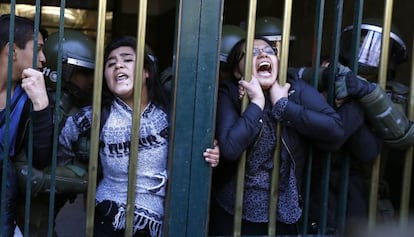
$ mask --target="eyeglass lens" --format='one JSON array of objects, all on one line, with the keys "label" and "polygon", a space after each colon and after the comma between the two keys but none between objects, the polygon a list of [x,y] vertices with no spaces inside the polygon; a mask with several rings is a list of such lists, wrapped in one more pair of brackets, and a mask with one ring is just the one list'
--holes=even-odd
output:
[{"label": "eyeglass lens", "polygon": [[260,48],[253,48],[253,56],[256,56],[260,54],[260,52],[263,52],[267,54],[271,54],[275,55],[275,52],[272,47],[268,46],[269,47],[262,48],[258,49]]}]

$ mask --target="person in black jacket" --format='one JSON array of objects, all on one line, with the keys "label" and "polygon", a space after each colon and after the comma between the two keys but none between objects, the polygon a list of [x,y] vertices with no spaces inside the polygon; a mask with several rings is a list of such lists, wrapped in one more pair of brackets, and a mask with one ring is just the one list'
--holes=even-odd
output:
[{"label": "person in black jacket", "polygon": [[[296,225],[302,214],[300,203],[300,189],[304,162],[308,152],[307,148],[310,143],[323,150],[334,151],[343,144],[344,130],[340,117],[321,94],[315,89],[303,80],[298,80],[294,74],[288,74],[287,83],[283,85],[278,83],[278,61],[277,52],[266,39],[257,37],[254,41],[252,75],[251,81],[244,80],[245,50],[245,41],[241,40],[237,43],[229,54],[228,61],[233,79],[221,82],[219,89],[217,116],[216,135],[220,148],[222,162],[214,176],[210,222],[210,235],[227,235],[232,234],[235,196],[237,162],[244,151],[247,150],[242,219],[242,235],[252,234],[259,235],[267,234],[268,223],[271,176],[273,165],[273,156],[278,136],[281,137],[277,217],[277,234],[297,234]],[[243,88],[250,101],[246,109],[241,113],[241,100],[239,94],[239,85]],[[276,134],[277,122],[281,123],[281,134]]]},{"label": "person in black jacket", "polygon": [[[353,145],[344,146],[343,153],[350,151],[350,162],[346,224],[356,223],[361,224],[368,219],[368,211],[369,185],[373,158],[379,157],[381,151],[381,165],[378,187],[378,222],[392,222],[394,218],[394,206],[400,206],[401,176],[401,171],[404,164],[405,149],[413,145],[414,141],[414,129],[413,122],[409,120],[405,113],[407,112],[409,88],[394,79],[399,65],[407,61],[407,47],[397,28],[393,24],[391,27],[387,68],[387,79],[384,91],[378,83],[380,65],[382,29],[382,19],[372,18],[362,19],[359,30],[361,35],[357,50],[357,59],[358,66],[357,71],[353,72],[348,68],[352,63],[353,32],[357,29],[352,25],[345,27],[341,36],[340,52],[339,59],[342,64],[337,65],[339,70],[337,74],[341,79],[334,82],[335,97],[342,103],[338,110],[344,122],[348,120],[349,126],[345,125],[347,131],[356,133],[350,137],[346,144],[352,143]],[[336,217],[337,201],[341,186],[336,177],[341,176],[338,161],[332,172],[330,211],[328,218],[328,225],[331,232],[335,232],[339,223]],[[349,115],[354,114],[358,109],[363,114],[361,118],[351,122]],[[365,137],[358,133],[358,127],[368,130]],[[345,109],[341,107],[350,107],[349,103],[343,102],[350,102],[354,104],[354,109]],[[383,174],[393,177],[389,180],[385,179]],[[390,199],[393,195],[396,199],[392,205]],[[327,90],[327,85],[323,85],[321,90]],[[391,186],[387,183],[391,180],[395,181]],[[319,213],[317,205],[314,212]],[[365,154],[369,151],[370,155]],[[340,112],[341,108],[344,112]]]},{"label": "person in black jacket", "polygon": [[[329,187],[326,234],[342,234],[343,226],[355,223],[364,224],[368,217],[369,185],[367,181],[369,178],[369,170],[373,163],[380,153],[384,141],[376,134],[372,130],[363,106],[360,102],[361,98],[376,90],[377,86],[356,75],[348,67],[338,64],[337,67],[338,72],[335,74],[333,82],[336,86],[334,108],[340,116],[343,124],[345,133],[343,146],[337,151],[331,154],[331,168],[329,180]],[[323,170],[321,160],[315,159],[313,163],[310,202],[310,226],[309,234],[316,234],[320,232],[321,202],[321,186]],[[325,95],[328,93],[328,67],[322,68],[324,76],[318,86],[321,93]],[[349,156],[348,184],[344,187],[343,162]],[[343,218],[339,218],[340,199],[342,195],[346,195],[346,210]],[[315,149],[315,158],[324,154],[316,149]],[[343,189],[347,186],[347,190]]]},{"label": "person in black jacket", "polygon": [[[2,223],[0,223],[1,236],[13,236],[15,227],[15,213],[17,197],[17,183],[15,169],[12,162],[17,156],[29,154],[28,151],[32,150],[32,156],[33,166],[37,168],[45,168],[50,162],[50,145],[52,141],[53,122],[52,113],[50,107],[43,75],[40,71],[46,59],[42,50],[43,44],[43,36],[39,33],[37,39],[37,45],[34,45],[34,22],[23,17],[15,16],[14,21],[14,39],[13,43],[9,42],[9,35],[10,23],[12,19],[10,15],[1,15],[0,20],[0,105],[1,110],[0,114],[1,158],[0,180],[2,184],[1,197],[6,199],[1,201],[2,205],[1,210]],[[33,64],[34,50],[37,50],[37,57],[36,64],[33,69]],[[28,137],[32,135],[33,147],[29,147]],[[32,134],[29,133],[29,118],[33,126]],[[8,114],[6,107],[10,108],[10,114]],[[6,170],[8,174],[2,174],[3,170]],[[12,58],[12,63],[8,60]],[[2,185],[4,181],[7,185]],[[10,94],[7,92],[10,88]],[[12,57],[8,57],[10,53]],[[6,187],[5,191],[2,187]],[[7,166],[6,169],[2,166]],[[9,51],[11,48],[13,52]],[[6,179],[2,180],[4,176]]]}]

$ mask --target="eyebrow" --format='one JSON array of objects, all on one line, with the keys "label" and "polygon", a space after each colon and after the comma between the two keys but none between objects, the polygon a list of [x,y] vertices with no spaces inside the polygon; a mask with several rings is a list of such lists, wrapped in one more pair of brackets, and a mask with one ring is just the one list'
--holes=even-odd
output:
[{"label": "eyebrow", "polygon": [[126,56],[133,56],[133,54],[131,53],[122,53],[119,55],[123,57]]},{"label": "eyebrow", "polygon": [[[131,53],[121,53],[120,56],[122,57],[131,56],[135,56]],[[107,58],[109,59],[107,61],[111,60],[112,59],[116,58],[116,56],[112,56]]]}]

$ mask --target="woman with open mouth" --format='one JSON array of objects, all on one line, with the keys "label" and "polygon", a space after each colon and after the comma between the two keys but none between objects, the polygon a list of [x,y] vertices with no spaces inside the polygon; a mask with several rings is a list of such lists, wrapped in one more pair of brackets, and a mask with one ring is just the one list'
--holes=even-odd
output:
[{"label": "woman with open mouth", "polygon": [[[278,234],[285,234],[289,235],[298,233],[296,225],[302,214],[300,192],[304,163],[306,158],[308,145],[314,145],[323,150],[330,151],[336,150],[343,142],[344,130],[339,115],[313,87],[292,74],[288,74],[287,82],[283,85],[278,82],[278,61],[277,52],[266,39],[255,38],[253,48],[252,73],[250,81],[244,80],[245,58],[245,40],[241,40],[233,48],[228,57],[229,69],[233,79],[221,81],[218,97],[216,136],[218,140],[221,152],[221,167],[215,171],[212,196],[213,198],[210,219],[210,235],[229,235],[233,233],[234,209],[238,161],[243,152],[247,149],[244,189],[241,235],[267,235],[269,220],[269,208],[271,181],[271,175],[273,167],[273,156],[279,136],[281,140],[279,180],[276,229]],[[242,96],[248,96],[249,102],[245,110],[241,112]],[[277,125],[280,121],[281,127],[281,134],[277,134]]]}]

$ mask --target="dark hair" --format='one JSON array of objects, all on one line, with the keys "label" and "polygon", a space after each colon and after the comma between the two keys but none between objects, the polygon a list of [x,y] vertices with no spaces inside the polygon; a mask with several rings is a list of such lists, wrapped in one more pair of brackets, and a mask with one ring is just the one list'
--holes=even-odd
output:
[{"label": "dark hair", "polygon": [[[149,77],[146,82],[147,86],[147,92],[149,101],[162,108],[167,111],[168,103],[167,96],[165,91],[162,86],[158,73],[157,62],[156,57],[151,53],[149,48],[147,46],[144,52],[144,68],[149,72]],[[104,66],[108,59],[109,54],[114,50],[120,47],[126,46],[136,50],[136,38],[131,36],[124,36],[114,40],[110,43],[109,43],[105,49],[104,56]],[[108,107],[108,103],[113,99],[114,95],[110,92],[105,79],[103,86],[103,105]]]},{"label": "dark hair", "polygon": [[[17,16],[15,16],[14,25],[15,23],[14,30],[14,42],[19,48],[24,49],[28,41],[33,40],[34,34],[34,22],[28,18]],[[6,46],[9,41],[10,21],[11,19],[10,14],[5,14],[0,16],[0,49],[2,49]]]},{"label": "dark hair", "polygon": [[[244,55],[245,53],[245,46],[246,39],[242,39],[236,43],[231,50],[227,58],[228,70],[232,76],[233,78],[233,73],[236,68],[237,68],[240,61]],[[257,40],[261,40],[265,41],[268,45],[272,47],[272,43],[264,37],[257,36],[253,39]]]}]

